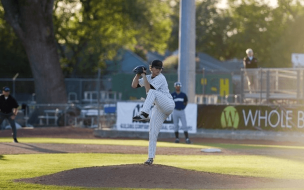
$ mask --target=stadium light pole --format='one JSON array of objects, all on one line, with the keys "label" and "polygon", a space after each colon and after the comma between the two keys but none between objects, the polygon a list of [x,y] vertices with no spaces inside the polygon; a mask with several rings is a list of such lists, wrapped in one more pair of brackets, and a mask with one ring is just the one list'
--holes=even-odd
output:
[{"label": "stadium light pole", "polygon": [[98,109],[98,113],[97,126],[99,130],[100,126],[100,82],[101,70],[99,67],[98,71],[97,86],[97,101],[98,107],[97,105]]},{"label": "stadium light pole", "polygon": [[13,78],[13,96],[15,99],[15,81],[19,74],[20,73],[16,73],[14,77]]},{"label": "stadium light pole", "polygon": [[179,33],[179,51],[178,74],[178,79],[182,84],[183,91],[187,94],[189,103],[194,103],[196,82],[195,78],[196,74],[195,67],[196,69],[195,56],[195,40],[196,36],[195,31],[195,0],[180,0],[180,10]]}]

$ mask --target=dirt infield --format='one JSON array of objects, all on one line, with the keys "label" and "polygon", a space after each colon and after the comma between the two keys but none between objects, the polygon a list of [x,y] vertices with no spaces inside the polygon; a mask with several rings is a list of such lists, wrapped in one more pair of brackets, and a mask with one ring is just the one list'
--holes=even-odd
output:
[{"label": "dirt infield", "polygon": [[[90,139],[96,139],[100,138],[93,135],[93,133],[94,129],[86,128],[64,127],[40,127],[42,128],[26,129],[19,129],[17,132],[17,137],[35,137],[58,138],[69,138]],[[191,138],[191,134],[190,133],[190,137],[193,142],[198,143],[221,143],[244,144],[256,144],[279,145],[304,145],[304,143],[298,142],[287,142],[277,141],[255,140],[244,140],[240,139],[236,140],[226,139],[204,138]],[[0,130],[0,138],[3,137],[11,137],[11,130]],[[173,139],[160,139],[159,140],[168,142],[172,142],[175,140]],[[120,139],[122,138],[118,138],[116,139]]]},{"label": "dirt infield", "polygon": [[171,188],[194,189],[198,189],[202,188],[213,189],[226,188],[224,189],[235,188],[290,188],[294,187],[296,188],[304,186],[304,180],[281,180],[264,178],[244,177],[228,175],[217,174],[202,172],[186,170],[169,166],[159,165],[146,166],[141,164],[131,164],[129,165],[109,166],[74,169],[45,176],[27,179],[20,179],[14,181],[48,185],[68,186],[89,187],[113,187],[136,188]]},{"label": "dirt infield", "polygon": [[[21,143],[0,143],[0,154],[30,154],[53,153],[103,153],[142,154],[147,154],[148,149],[147,147],[131,146],[105,145],[97,145],[85,144],[87,145],[79,144],[55,144],[33,143]],[[262,149],[232,149],[234,150],[220,149],[223,151],[219,153],[211,153],[211,154],[216,155],[264,155],[275,156],[285,158],[290,156],[288,155],[298,155],[300,161],[304,156],[304,152],[296,150],[286,150],[282,151],[278,150]],[[204,153],[198,148],[187,148],[157,147],[156,154],[159,155],[211,155],[208,153]]]},{"label": "dirt infield", "polygon": [[[147,154],[147,147],[129,146],[105,145],[92,145],[70,144],[44,144],[36,143],[38,144],[32,143],[0,143],[0,154],[28,154],[51,153],[112,153],[135,154]],[[203,153],[198,149],[190,148],[192,149],[182,148],[173,148],[157,147],[157,155],[202,155],[208,153]],[[226,150],[225,153],[220,154],[234,154]]]},{"label": "dirt infield", "polygon": [[[86,144],[87,145],[77,144],[56,144],[34,143],[24,143],[19,140],[20,143],[0,143],[0,154],[28,154],[51,153],[113,153],[136,154],[147,154],[147,147],[133,146],[102,145]],[[18,130],[18,137],[36,137],[57,138],[102,139],[93,135],[93,129],[66,127],[52,127],[50,128],[46,128],[24,129]],[[296,154],[304,157],[304,151],[290,150],[281,151],[274,149],[229,149],[229,150],[221,148],[222,152],[215,154],[222,155],[265,155],[285,157],[291,154]],[[300,145],[287,142],[264,141],[242,140],[217,139],[193,138],[192,141],[196,143],[220,143],[224,144],[228,143],[235,144],[256,144],[279,145]],[[199,148],[183,148],[157,147],[156,155],[207,155],[211,153],[202,153]],[[0,131],[0,137],[9,137],[11,132],[9,129],[4,131]],[[159,141],[171,142],[175,139],[161,139]]]}]

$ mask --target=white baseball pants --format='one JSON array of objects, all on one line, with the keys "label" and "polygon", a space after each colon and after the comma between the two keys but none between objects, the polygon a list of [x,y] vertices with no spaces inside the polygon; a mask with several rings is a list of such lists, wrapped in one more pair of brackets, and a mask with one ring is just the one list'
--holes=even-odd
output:
[{"label": "white baseball pants", "polygon": [[148,154],[149,158],[154,158],[155,156],[157,140],[159,132],[162,127],[163,123],[166,119],[173,111],[175,106],[175,101],[174,103],[173,98],[162,92],[152,89],[151,88],[148,92],[147,97],[145,101],[143,106],[142,111],[146,113],[149,113],[150,109],[155,102],[155,106],[152,109],[151,115],[150,115],[149,136],[149,143]]}]

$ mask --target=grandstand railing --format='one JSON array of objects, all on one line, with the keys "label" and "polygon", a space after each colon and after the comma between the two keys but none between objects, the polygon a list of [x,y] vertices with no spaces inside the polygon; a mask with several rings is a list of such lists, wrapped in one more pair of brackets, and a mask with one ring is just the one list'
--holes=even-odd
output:
[{"label": "grandstand railing", "polygon": [[230,94],[223,96],[216,94],[197,94],[195,97],[195,102],[199,104],[286,104],[290,105],[297,104],[304,104],[304,68],[259,68],[257,69],[243,69],[238,73],[233,75],[240,75],[239,79],[240,87],[240,91],[236,94]]},{"label": "grandstand railing", "polygon": [[301,103],[304,99],[304,69],[296,68],[261,68],[257,69],[241,69],[241,102],[245,102],[255,100],[255,102],[263,103],[282,102],[287,101],[290,103]]}]

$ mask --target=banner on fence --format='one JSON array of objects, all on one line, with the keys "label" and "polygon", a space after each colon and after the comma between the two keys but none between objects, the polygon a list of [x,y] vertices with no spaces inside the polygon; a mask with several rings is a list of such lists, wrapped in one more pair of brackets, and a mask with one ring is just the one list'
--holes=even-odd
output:
[{"label": "banner on fence", "polygon": [[198,105],[198,128],[223,129],[257,129],[278,131],[282,131],[286,130],[291,131],[299,131],[304,130],[304,109],[299,107],[270,106],[254,105],[231,106],[221,105]]},{"label": "banner on fence", "polygon": [[[132,121],[132,118],[140,113],[141,108],[143,104],[143,102],[118,102],[117,105],[117,129],[121,131],[149,131],[149,122],[136,122]],[[189,133],[196,133],[197,127],[197,105],[195,104],[188,104],[185,110],[186,117],[187,123],[187,128]],[[172,113],[165,121],[162,127],[161,132],[174,132],[174,127]],[[184,129],[181,129],[181,122],[179,122],[180,130],[178,131],[183,132]]]}]

